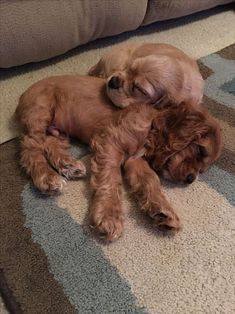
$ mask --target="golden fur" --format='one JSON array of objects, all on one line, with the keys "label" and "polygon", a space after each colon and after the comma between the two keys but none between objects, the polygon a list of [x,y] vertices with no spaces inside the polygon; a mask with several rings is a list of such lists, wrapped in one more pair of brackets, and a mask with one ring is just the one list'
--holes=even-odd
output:
[{"label": "golden fur", "polygon": [[96,65],[89,70],[89,75],[107,78],[107,92],[108,96],[116,106],[123,108],[131,104],[141,103],[159,105],[166,103],[170,100],[176,103],[187,102],[197,104],[201,102],[203,94],[203,80],[198,68],[196,61],[189,57],[182,51],[175,47],[165,44],[146,43],[141,45],[135,44],[123,44],[116,46],[105,54]]},{"label": "golden fur", "polygon": [[121,201],[122,187],[121,166],[133,193],[138,200],[139,207],[151,217],[159,228],[175,230],[179,230],[181,225],[177,215],[162,192],[159,179],[156,173],[160,172],[168,178],[177,182],[193,181],[199,173],[205,170],[219,157],[221,150],[221,135],[219,125],[204,108],[183,103],[179,106],[173,104],[158,111],[147,105],[133,105],[121,110],[117,110],[108,99],[105,92],[105,80],[100,78],[70,75],[47,78],[38,82],[29,88],[20,98],[16,113],[23,132],[21,143],[21,164],[30,176],[38,189],[44,192],[49,192],[61,191],[65,179],[71,179],[85,176],[85,168],[81,161],[75,159],[66,152],[69,145],[68,137],[76,137],[89,144],[94,154],[91,163],[91,182],[93,193],[90,209],[91,224],[98,233],[104,235],[106,239],[113,240],[121,235],[123,228],[123,210]]}]

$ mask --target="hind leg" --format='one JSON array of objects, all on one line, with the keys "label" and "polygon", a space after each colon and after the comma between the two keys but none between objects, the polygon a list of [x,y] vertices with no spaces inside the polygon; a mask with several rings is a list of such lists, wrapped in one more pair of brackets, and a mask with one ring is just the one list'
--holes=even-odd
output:
[{"label": "hind leg", "polygon": [[25,135],[23,138],[22,143],[21,164],[32,177],[34,183],[42,192],[59,192],[62,190],[65,179],[58,174],[60,174],[68,178],[76,177],[84,174],[85,170],[83,165],[64,152],[68,146],[68,142],[62,140],[62,138],[57,138],[47,135],[53,120],[56,109],[56,102],[49,90],[43,90],[43,92],[36,97],[37,90],[32,97],[32,90],[30,90],[21,97],[17,110],[17,114],[20,123],[24,130]]},{"label": "hind leg", "polygon": [[32,178],[34,184],[40,191],[48,193],[57,193],[62,191],[63,187],[66,182],[63,177],[60,176],[57,172],[52,169],[44,155],[43,144],[44,146],[45,136],[43,135],[25,135],[21,142],[21,165]]},{"label": "hind leg", "polygon": [[31,177],[35,185],[40,191],[52,193],[61,191],[65,182],[64,178],[62,177],[51,167],[46,158],[44,150],[44,145],[47,137],[46,134],[46,130],[51,123],[53,118],[53,111],[50,103],[51,99],[48,95],[44,95],[39,96],[31,103],[32,98],[26,93],[20,100],[17,110],[18,119],[25,132],[21,141],[21,158],[20,162],[22,166]]},{"label": "hind leg", "polygon": [[46,157],[48,161],[51,165],[59,174],[63,176],[67,179],[76,179],[85,176],[86,172],[86,169],[83,163],[73,157],[65,151],[69,148],[69,144],[68,139],[51,136],[47,136],[44,144],[44,148]]}]

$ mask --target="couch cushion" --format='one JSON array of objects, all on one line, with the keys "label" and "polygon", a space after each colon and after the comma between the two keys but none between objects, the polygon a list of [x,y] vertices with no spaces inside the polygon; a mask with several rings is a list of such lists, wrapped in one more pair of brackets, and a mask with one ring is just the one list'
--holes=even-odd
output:
[{"label": "couch cushion", "polygon": [[136,29],[142,22],[146,12],[147,4],[147,0],[118,0],[63,0],[59,1],[55,0],[47,0],[41,1],[35,0],[27,1],[13,1],[1,0],[0,23],[0,67],[9,67],[30,62],[40,61],[63,53],[77,46],[98,38],[104,37],[121,33],[125,31]]},{"label": "couch cushion", "polygon": [[233,0],[149,0],[146,15],[143,22],[143,25],[147,25],[152,23],[158,21],[180,17],[200,11],[215,7],[216,6],[233,2]]}]

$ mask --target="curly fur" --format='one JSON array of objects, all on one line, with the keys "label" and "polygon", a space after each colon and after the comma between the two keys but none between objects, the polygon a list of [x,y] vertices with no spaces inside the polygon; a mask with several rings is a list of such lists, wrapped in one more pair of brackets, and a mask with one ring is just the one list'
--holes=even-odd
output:
[{"label": "curly fur", "polygon": [[181,227],[180,220],[162,192],[159,179],[156,173],[161,172],[166,177],[177,182],[185,182],[190,174],[195,177],[209,166],[219,157],[221,150],[221,133],[217,122],[201,107],[185,103],[178,105],[171,104],[166,108],[158,111],[147,105],[134,105],[122,110],[116,110],[105,94],[105,80],[91,77],[73,76],[59,76],[45,79],[33,85],[21,96],[16,113],[23,132],[21,143],[21,164],[32,178],[34,183],[39,190],[50,193],[61,191],[65,180],[85,176],[85,168],[81,161],[75,159],[67,153],[68,137],[76,137],[89,144],[94,154],[91,163],[91,185],[93,189],[93,194],[90,209],[90,221],[95,230],[109,240],[117,239],[123,231],[124,218],[122,204],[122,169],[133,193],[136,198],[141,209],[151,217],[159,228],[178,231]]}]

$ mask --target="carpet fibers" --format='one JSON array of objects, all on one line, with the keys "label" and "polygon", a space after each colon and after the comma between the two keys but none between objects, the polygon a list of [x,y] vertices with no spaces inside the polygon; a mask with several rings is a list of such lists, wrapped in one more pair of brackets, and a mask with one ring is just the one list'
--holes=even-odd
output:
[{"label": "carpet fibers", "polygon": [[[31,183],[19,167],[19,145],[16,139],[1,145],[1,187],[2,191],[0,236],[1,242],[0,267],[0,287],[7,306],[14,313],[42,314],[47,313],[98,313],[151,313],[156,314],[221,313],[232,314],[235,310],[234,284],[235,280],[235,249],[234,245],[235,225],[235,177],[235,152],[234,148],[235,128],[235,44],[199,60],[200,68],[206,82],[204,104],[219,120],[223,131],[225,146],[221,159],[195,182],[191,186],[183,187],[163,182],[165,193],[178,212],[183,221],[184,229],[174,237],[163,236],[156,231],[149,220],[138,211],[138,206],[129,197],[127,189],[124,194],[124,202],[126,210],[125,234],[116,243],[104,245],[91,236],[87,227],[87,213],[90,194],[88,180],[68,182],[63,194],[57,197],[44,196],[34,189]],[[75,155],[82,158],[89,168],[89,157],[85,148],[75,145],[72,150]]]}]

